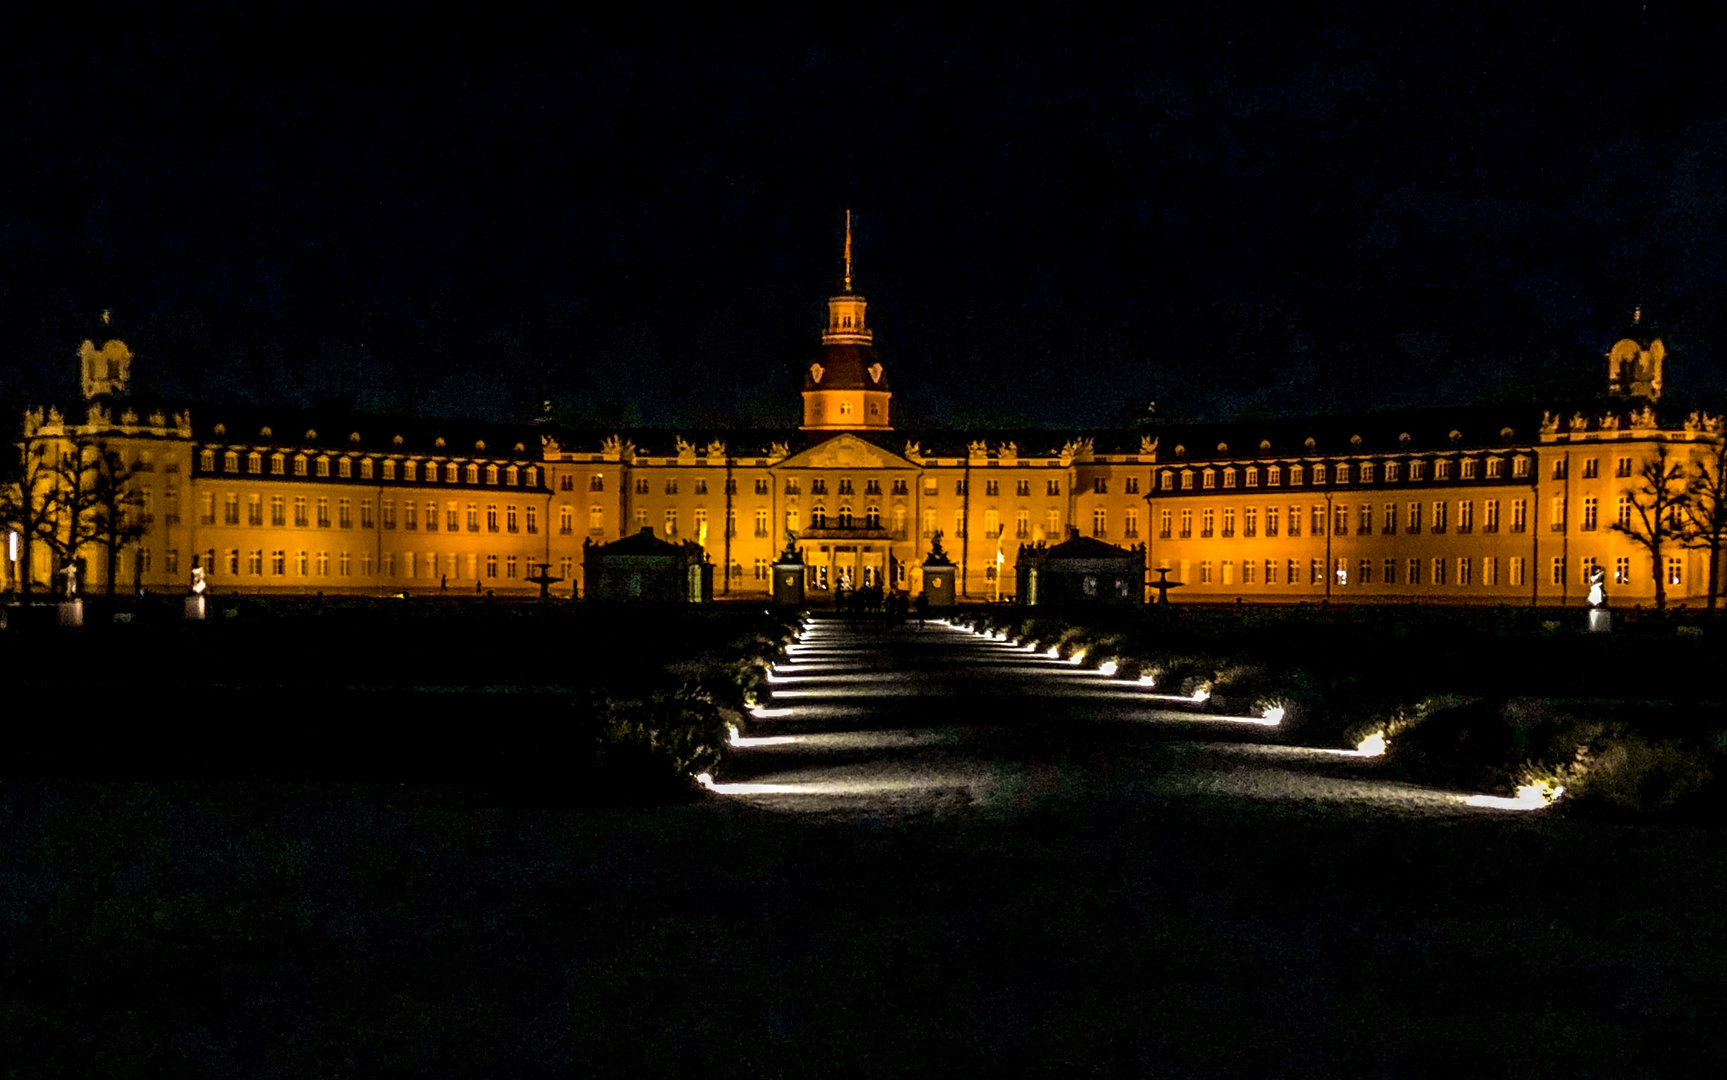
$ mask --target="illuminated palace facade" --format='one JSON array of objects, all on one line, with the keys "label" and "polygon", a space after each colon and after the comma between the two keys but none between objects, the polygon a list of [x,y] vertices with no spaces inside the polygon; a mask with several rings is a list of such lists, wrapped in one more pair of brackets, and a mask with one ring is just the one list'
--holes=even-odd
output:
[{"label": "illuminated palace facade", "polygon": [[[1709,417],[1665,427],[1656,420],[1664,345],[1637,324],[1609,352],[1610,393],[1590,408],[1500,413],[1475,409],[1085,433],[921,434],[894,430],[889,376],[875,350],[864,298],[851,290],[849,261],[842,293],[830,299],[820,349],[804,370],[801,428],[781,433],[556,432],[545,429],[229,407],[193,412],[148,408],[127,396],[132,355],[120,340],[81,346],[82,416],[35,409],[24,418],[24,484],[39,502],[66,474],[31,466],[101,449],[123,466],[136,535],[120,546],[113,573],[120,591],[184,592],[195,564],[219,593],[538,595],[540,572],[558,578],[552,596],[580,595],[584,548],[648,530],[665,539],[698,544],[715,567],[715,597],[760,598],[769,592],[771,566],[793,536],[815,597],[849,584],[920,590],[920,565],[938,531],[958,571],[958,592],[973,601],[1010,597],[1021,547],[1059,543],[1075,533],[1145,550],[1148,567],[1181,584],[1172,601],[1400,601],[1546,605],[1584,602],[1592,569],[1603,568],[1614,604],[1650,603],[1656,569],[1647,550],[1610,526],[1637,514],[1629,498],[1643,463],[1665,445],[1687,467],[1721,432]],[[1659,566],[1670,603],[1704,595],[1704,554],[1668,544]],[[62,555],[38,538],[21,553],[38,586],[47,586]],[[105,588],[107,552],[95,539],[82,548],[88,590]],[[40,527],[65,540],[67,525],[51,511]]]}]

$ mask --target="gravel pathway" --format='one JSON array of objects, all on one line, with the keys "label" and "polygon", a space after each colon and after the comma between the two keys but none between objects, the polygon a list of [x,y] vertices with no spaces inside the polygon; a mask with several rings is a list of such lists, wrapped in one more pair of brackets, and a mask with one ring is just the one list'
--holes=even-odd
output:
[{"label": "gravel pathway", "polygon": [[1047,800],[1216,797],[1322,804],[1402,815],[1440,816],[1506,813],[1509,807],[1466,803],[1468,795],[1383,779],[1377,761],[1348,751],[1284,745],[1276,728],[1257,717],[1215,715],[1201,705],[943,622],[889,628],[878,622],[815,617],[786,662],[771,672],[771,700],[757,709],[715,782],[714,791],[790,814],[894,816],[910,813],[1018,813]]}]

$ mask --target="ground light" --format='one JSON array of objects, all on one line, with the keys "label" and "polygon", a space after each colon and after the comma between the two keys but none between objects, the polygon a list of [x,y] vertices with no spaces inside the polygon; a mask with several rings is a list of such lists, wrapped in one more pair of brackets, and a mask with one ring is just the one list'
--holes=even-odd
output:
[{"label": "ground light", "polygon": [[727,724],[728,732],[728,741],[731,746],[743,748],[759,746],[788,744],[796,741],[794,736],[747,737],[741,736],[735,726]]},{"label": "ground light", "polygon": [[1155,676],[1150,674],[1145,674],[1140,677],[1138,684],[1149,688],[1156,686]]},{"label": "ground light", "polygon": [[1355,752],[1361,756],[1368,757],[1376,757],[1381,756],[1386,752],[1387,742],[1384,732],[1380,731],[1372,734],[1363,739],[1357,746]]},{"label": "ground light", "polygon": [[1100,666],[1098,670],[1101,675],[1108,676],[1112,676],[1116,674],[1118,670],[1118,664],[1114,661],[1107,661]]},{"label": "ground light", "polygon": [[1548,787],[1544,785],[1523,785],[1518,788],[1516,796],[1508,798],[1500,796],[1484,795],[1460,796],[1460,801],[1472,806],[1523,811],[1545,809],[1563,795],[1565,789],[1561,786]]},{"label": "ground light", "polygon": [[1262,713],[1262,717],[1272,724],[1280,724],[1286,714],[1285,707],[1278,705],[1265,709]]},{"label": "ground light", "polygon": [[753,717],[760,719],[766,719],[784,717],[792,714],[793,708],[767,708],[760,706],[751,706],[748,710]]}]

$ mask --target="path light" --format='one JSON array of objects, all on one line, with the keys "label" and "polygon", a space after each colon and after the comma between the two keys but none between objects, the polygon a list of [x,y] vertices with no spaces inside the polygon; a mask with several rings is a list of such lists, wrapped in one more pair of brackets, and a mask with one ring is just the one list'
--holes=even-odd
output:
[{"label": "path light", "polygon": [[1059,658],[1059,647],[1052,646],[1051,648],[1047,650],[1046,655],[1049,658]]},{"label": "path light", "polygon": [[1262,713],[1262,717],[1273,725],[1280,724],[1286,714],[1285,706],[1280,705],[1276,705],[1265,709]]},{"label": "path light", "polygon": [[1365,757],[1373,757],[1382,756],[1387,750],[1387,740],[1383,731],[1378,731],[1368,736],[1359,743],[1356,748],[1356,753]]},{"label": "path light", "polygon": [[1522,811],[1545,809],[1564,794],[1564,787],[1557,785],[1532,784],[1520,786],[1515,797],[1510,798],[1488,795],[1460,796],[1460,801],[1473,806]]},{"label": "path light", "polygon": [[1155,676],[1151,674],[1143,674],[1139,680],[1139,684],[1148,688],[1156,686]]},{"label": "path light", "polygon": [[1208,700],[1211,695],[1211,691],[1206,688],[1202,687],[1192,692],[1191,698],[1193,701],[1202,703]]},{"label": "path light", "polygon": [[1076,650],[1070,658],[1070,663],[1078,665],[1083,662],[1086,655],[1086,651],[1082,649]]},{"label": "path light", "polygon": [[793,711],[791,708],[767,708],[759,706],[752,706],[748,710],[753,717],[760,719],[765,719],[783,717],[791,715]]},{"label": "path light", "polygon": [[1112,676],[1116,674],[1118,670],[1118,664],[1114,661],[1107,661],[1099,667],[1099,673],[1105,676]]}]

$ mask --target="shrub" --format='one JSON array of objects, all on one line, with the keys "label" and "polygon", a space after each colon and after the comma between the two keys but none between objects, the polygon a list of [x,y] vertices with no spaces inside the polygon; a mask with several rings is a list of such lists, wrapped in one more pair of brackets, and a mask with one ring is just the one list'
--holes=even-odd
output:
[{"label": "shrub", "polygon": [[1595,745],[1579,748],[1576,764],[1568,777],[1566,801],[1574,811],[1639,816],[1669,813],[1695,801],[1713,782],[1713,773],[1704,754],[1672,740],[1652,741],[1631,734],[1615,733],[1600,738]]}]

